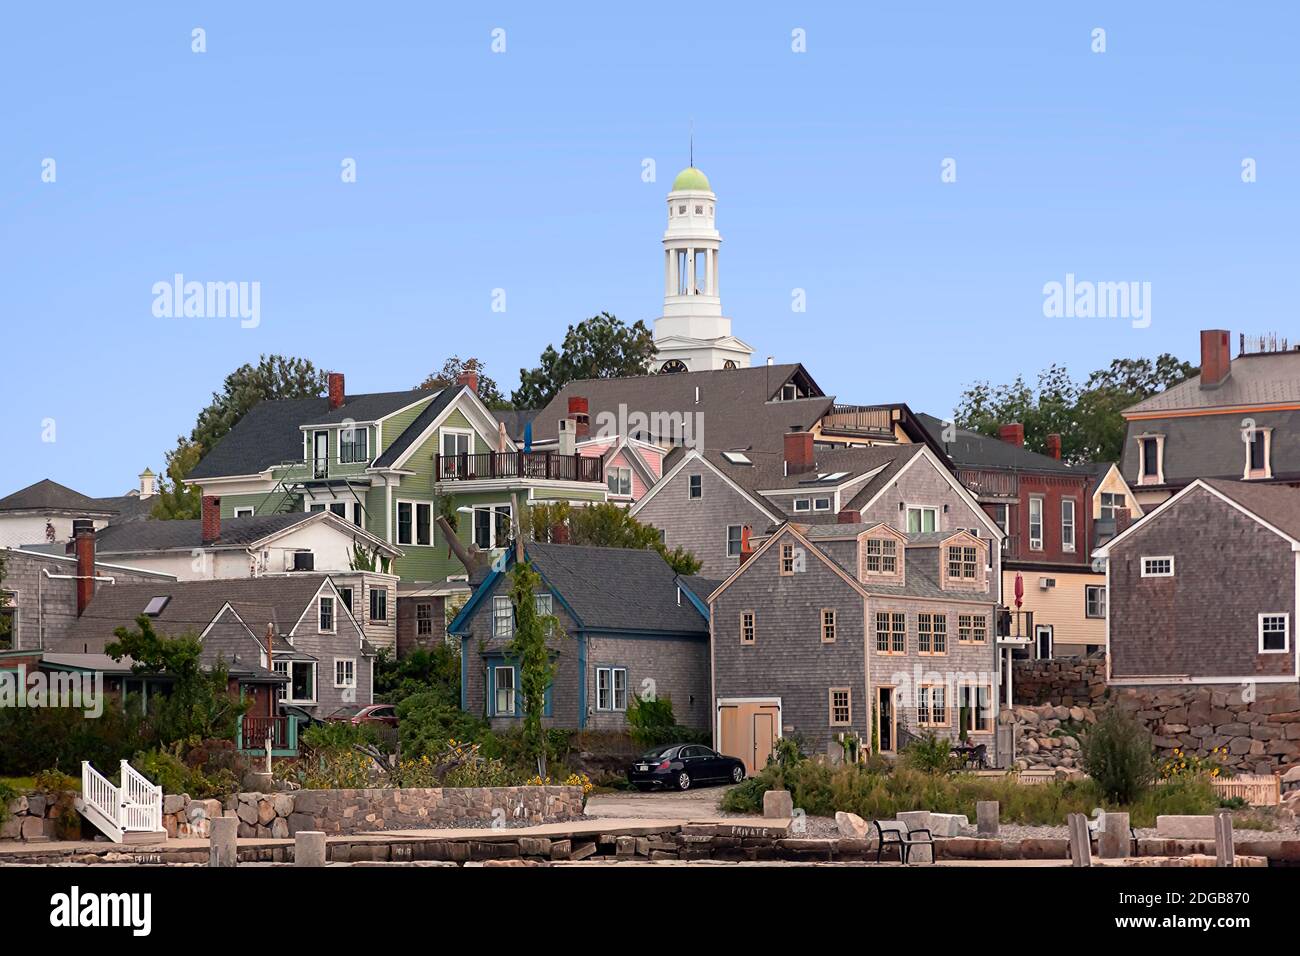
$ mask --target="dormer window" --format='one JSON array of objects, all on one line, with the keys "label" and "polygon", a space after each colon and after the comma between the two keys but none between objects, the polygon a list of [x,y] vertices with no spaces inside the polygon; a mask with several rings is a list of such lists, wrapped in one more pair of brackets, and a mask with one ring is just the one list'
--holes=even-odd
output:
[{"label": "dormer window", "polygon": [[947,547],[948,577],[951,579],[973,581],[977,579],[979,567],[977,547],[968,545],[960,545]]},{"label": "dormer window", "polygon": [[791,401],[797,399],[797,386],[792,383],[788,383],[782,386],[780,397],[780,401]]},{"label": "dormer window", "polygon": [[1246,447],[1246,458],[1243,479],[1271,478],[1271,437],[1272,429],[1256,427],[1243,430],[1243,437]]},{"label": "dormer window", "polygon": [[340,463],[360,463],[369,461],[368,448],[368,429],[364,427],[350,426],[340,429]]},{"label": "dormer window", "polygon": [[1137,438],[1139,449],[1139,465],[1138,480],[1139,484],[1163,484],[1163,435],[1142,435]]},{"label": "dormer window", "polygon": [[892,539],[870,538],[865,543],[865,561],[864,568],[866,574],[893,575],[897,573],[897,542]]}]

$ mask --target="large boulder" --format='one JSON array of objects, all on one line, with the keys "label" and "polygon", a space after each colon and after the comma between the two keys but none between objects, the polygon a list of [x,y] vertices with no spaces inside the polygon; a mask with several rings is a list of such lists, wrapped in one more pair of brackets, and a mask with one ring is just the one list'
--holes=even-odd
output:
[{"label": "large boulder", "polygon": [[866,839],[870,831],[870,825],[858,815],[838,810],[835,815],[836,824],[841,836],[850,839]]}]

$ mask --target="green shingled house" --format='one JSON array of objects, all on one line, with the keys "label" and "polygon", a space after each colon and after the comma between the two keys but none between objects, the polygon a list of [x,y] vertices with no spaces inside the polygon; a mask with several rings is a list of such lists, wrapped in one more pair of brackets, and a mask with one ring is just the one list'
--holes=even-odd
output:
[{"label": "green shingled house", "polygon": [[206,508],[223,517],[329,510],[399,548],[402,553],[389,569],[398,576],[398,653],[445,635],[447,599],[470,593],[465,570],[435,523],[440,514],[452,520],[460,543],[498,554],[509,539],[512,492],[523,503],[563,500],[581,504],[607,499],[601,458],[579,456],[569,444],[533,452],[522,451],[476,394],[476,376],[466,374],[458,384],[438,390],[346,395],[342,373],[329,373],[327,397],[262,402],[250,410],[232,430],[212,448],[186,478],[187,484],[201,486]]}]

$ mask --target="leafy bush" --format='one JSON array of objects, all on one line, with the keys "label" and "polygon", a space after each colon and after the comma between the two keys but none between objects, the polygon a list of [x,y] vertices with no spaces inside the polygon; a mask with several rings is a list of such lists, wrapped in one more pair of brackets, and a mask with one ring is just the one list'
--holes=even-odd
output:
[{"label": "leafy bush", "polygon": [[459,651],[446,641],[440,641],[429,649],[419,648],[400,660],[395,658],[389,649],[382,649],[375,661],[375,700],[395,704],[417,694],[440,693],[448,704],[458,704],[460,697],[460,682],[461,664]]},{"label": "leafy bush", "polygon": [[427,755],[433,756],[442,752],[449,740],[465,740],[485,743],[491,733],[486,721],[461,710],[458,704],[447,700],[441,691],[427,691],[405,698],[397,707],[402,755],[414,759]]},{"label": "leafy bush", "polygon": [[34,784],[36,789],[46,793],[73,791],[79,792],[81,788],[81,780],[64,773],[56,769],[47,769],[35,775]]},{"label": "leafy bush", "polygon": [[10,815],[9,804],[19,796],[18,792],[11,786],[3,781],[0,781],[0,824],[4,823],[8,820]]},{"label": "leafy bush", "polygon": [[[247,759],[235,750],[233,744],[225,741],[206,741],[192,747],[178,742],[168,747],[137,753],[131,760],[132,767],[168,794],[188,794],[195,799],[219,798],[239,790],[243,773],[247,768]],[[222,745],[229,744],[228,750]]]},{"label": "leafy bush", "polygon": [[87,760],[102,771],[117,767],[122,759],[128,759],[138,750],[152,746],[157,738],[151,725],[140,716],[139,698],[131,694],[123,707],[109,701],[98,718],[88,719],[81,710],[70,708],[0,708],[0,773],[15,776],[30,776],[51,768],[79,774],[81,760]]},{"label": "leafy bush", "polygon": [[677,743],[708,743],[711,739],[711,734],[677,724],[670,698],[665,696],[647,699],[634,696],[629,702],[626,717],[629,735],[634,743],[641,749]]},{"label": "leafy bush", "polygon": [[1149,789],[1155,776],[1154,752],[1149,732],[1132,717],[1113,707],[1107,709],[1081,741],[1083,768],[1096,783],[1106,798],[1121,803],[1134,803]]},{"label": "leafy bush", "polygon": [[955,768],[956,764],[951,751],[951,742],[944,738],[939,738],[932,732],[923,737],[915,739],[903,749],[901,756],[904,765],[916,770],[933,774],[944,774]]}]

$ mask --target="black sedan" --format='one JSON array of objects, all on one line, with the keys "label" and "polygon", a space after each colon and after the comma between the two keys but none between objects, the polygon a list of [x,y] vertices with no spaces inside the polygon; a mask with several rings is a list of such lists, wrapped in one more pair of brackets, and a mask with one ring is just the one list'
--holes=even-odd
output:
[{"label": "black sedan", "polygon": [[746,777],[746,768],[740,759],[720,754],[706,746],[694,744],[676,744],[657,748],[643,754],[634,761],[627,771],[629,782],[639,790],[646,791],[656,788],[686,790],[698,784],[711,783],[741,783]]}]

